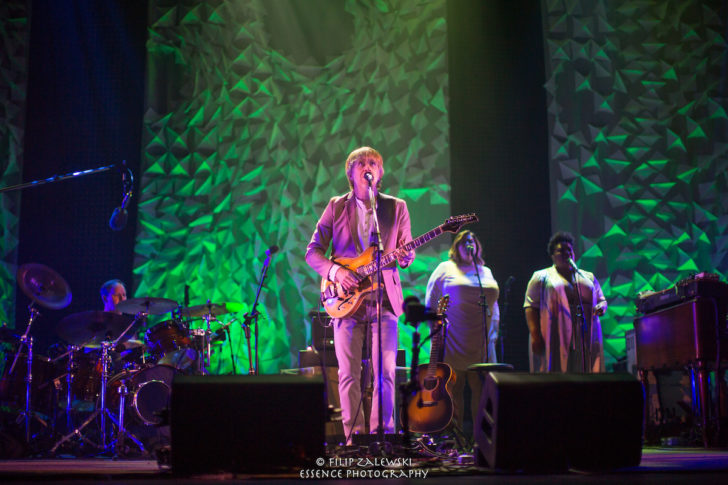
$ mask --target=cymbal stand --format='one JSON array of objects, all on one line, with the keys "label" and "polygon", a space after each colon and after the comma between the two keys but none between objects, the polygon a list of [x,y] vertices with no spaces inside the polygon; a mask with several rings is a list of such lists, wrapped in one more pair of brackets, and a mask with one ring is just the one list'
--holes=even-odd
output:
[{"label": "cymbal stand", "polygon": [[211,321],[213,320],[218,321],[212,312],[212,305],[210,300],[207,300],[207,312],[203,317],[206,327],[202,333],[203,340],[201,347],[201,357],[198,361],[198,372],[202,375],[207,375],[211,366],[211,350],[212,352],[211,343]]},{"label": "cymbal stand", "polygon": [[79,348],[75,346],[71,346],[68,355],[66,382],[67,386],[66,393],[66,405],[65,409],[66,413],[66,430],[71,429],[73,425],[72,422],[73,387],[73,382],[75,377],[74,366],[74,357]]},{"label": "cymbal stand", "polygon": [[47,423],[31,411],[32,385],[33,342],[33,338],[29,335],[32,324],[40,313],[34,306],[33,302],[29,305],[30,315],[28,324],[24,333],[20,338],[20,343],[9,371],[8,375],[12,374],[16,366],[24,345],[27,350],[27,367],[25,381],[26,385],[25,400],[25,406],[24,410],[18,418],[18,423],[23,418],[25,422],[25,435],[26,443],[30,445],[30,421],[33,416],[45,427]]},{"label": "cymbal stand", "polygon": [[[251,344],[251,339],[250,322],[253,317],[246,314],[244,317],[244,321],[240,323],[245,335],[247,342],[249,361],[249,374],[252,375],[254,374],[253,362],[253,358]],[[232,347],[232,341],[231,344]]]}]

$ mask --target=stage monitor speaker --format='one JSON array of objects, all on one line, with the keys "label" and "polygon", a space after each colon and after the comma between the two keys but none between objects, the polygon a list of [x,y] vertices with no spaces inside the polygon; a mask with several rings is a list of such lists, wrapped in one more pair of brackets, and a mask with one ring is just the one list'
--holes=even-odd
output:
[{"label": "stage monitor speaker", "polygon": [[638,466],[641,460],[644,393],[641,383],[630,374],[541,374],[502,372],[492,372],[487,375],[481,397],[474,433],[479,452],[479,463],[497,470],[556,472],[574,469],[594,471]]},{"label": "stage monitor speaker", "polygon": [[176,376],[172,385],[170,412],[171,436],[171,461],[173,473],[183,475],[223,472],[274,472],[312,465],[315,459],[324,456],[324,433],[327,405],[325,401],[324,384],[321,376],[266,375],[262,376]]}]

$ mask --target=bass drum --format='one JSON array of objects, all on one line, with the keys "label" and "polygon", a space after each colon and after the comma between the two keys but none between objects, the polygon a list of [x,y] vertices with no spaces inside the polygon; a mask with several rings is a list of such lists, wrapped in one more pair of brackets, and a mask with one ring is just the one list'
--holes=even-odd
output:
[{"label": "bass drum", "polygon": [[180,372],[170,365],[156,365],[139,370],[126,370],[116,375],[109,380],[107,388],[107,408],[116,415],[119,410],[119,390],[122,382],[126,383],[127,393],[125,403],[125,424],[134,419],[146,426],[158,426],[162,421],[162,413],[169,407],[173,377]]}]

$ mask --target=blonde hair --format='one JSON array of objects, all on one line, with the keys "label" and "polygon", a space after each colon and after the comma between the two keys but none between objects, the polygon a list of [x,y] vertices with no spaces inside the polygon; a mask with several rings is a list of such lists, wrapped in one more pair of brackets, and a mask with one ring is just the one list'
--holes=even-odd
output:
[{"label": "blonde hair", "polygon": [[449,259],[459,265],[463,263],[458,250],[458,246],[464,246],[466,243],[465,239],[469,236],[471,236],[475,244],[475,260],[477,264],[484,265],[484,261],[482,257],[482,246],[476,235],[472,231],[464,230],[457,234],[448,253]]},{"label": "blonde hair", "polygon": [[353,189],[351,173],[352,172],[354,163],[363,158],[373,158],[378,161],[379,169],[379,174],[377,188],[378,190],[379,188],[384,171],[383,166],[383,159],[380,153],[373,148],[364,146],[356,149],[349,154],[345,163],[345,170],[350,189]]}]

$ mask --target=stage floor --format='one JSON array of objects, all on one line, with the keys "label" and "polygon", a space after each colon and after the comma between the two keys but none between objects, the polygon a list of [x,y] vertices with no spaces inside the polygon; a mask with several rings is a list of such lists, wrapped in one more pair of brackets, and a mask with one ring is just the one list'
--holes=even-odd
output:
[{"label": "stage floor", "polygon": [[[379,477],[372,475],[373,479],[386,480],[403,477],[409,481],[425,481],[429,483],[446,483],[472,481],[495,483],[509,482],[528,483],[614,483],[685,483],[691,481],[702,484],[728,482],[728,450],[693,448],[648,448],[643,449],[642,460],[638,467],[599,473],[582,473],[574,471],[566,473],[552,474],[495,473],[489,470],[440,460],[414,460],[413,465],[388,468],[399,472]],[[99,458],[91,459],[70,459],[32,459],[0,461],[0,482],[31,482],[42,481],[48,483],[106,483],[110,480],[140,485],[170,480],[182,483],[214,483],[222,481],[240,482],[248,480],[285,482],[296,481],[306,478],[310,481],[324,481],[306,470],[275,474],[234,475],[227,473],[186,477],[175,476],[169,468],[161,466],[155,461]],[[346,479],[367,478],[363,472],[374,468],[355,466],[348,468],[356,471],[356,475],[347,477],[344,469],[340,477]]]}]

